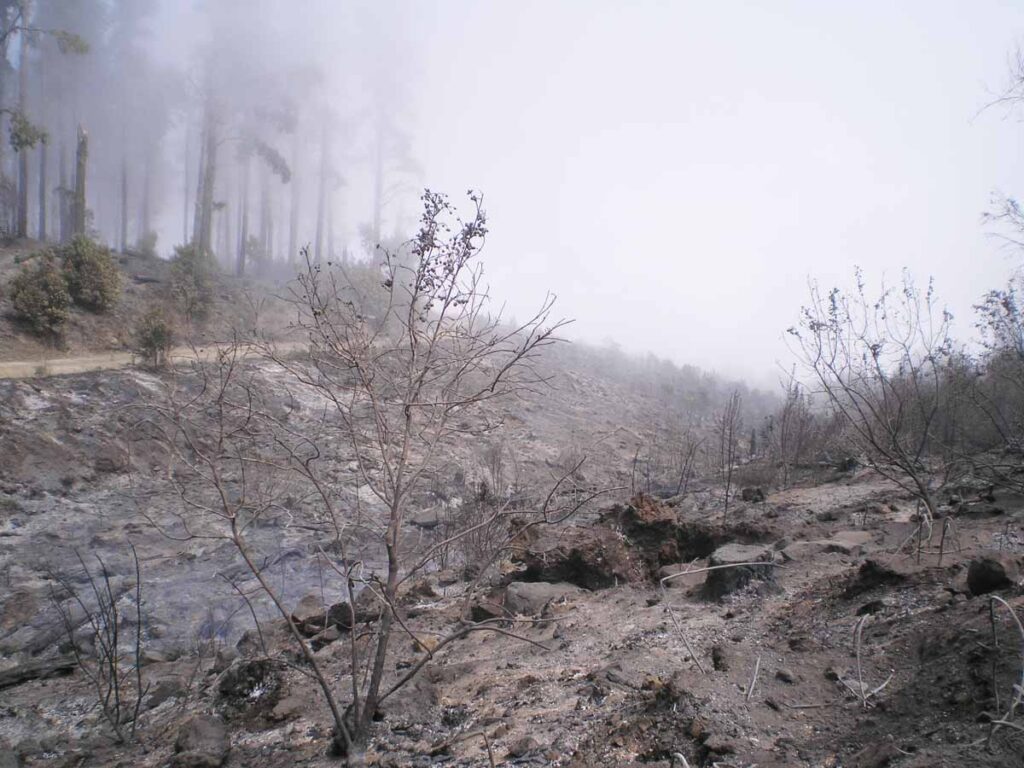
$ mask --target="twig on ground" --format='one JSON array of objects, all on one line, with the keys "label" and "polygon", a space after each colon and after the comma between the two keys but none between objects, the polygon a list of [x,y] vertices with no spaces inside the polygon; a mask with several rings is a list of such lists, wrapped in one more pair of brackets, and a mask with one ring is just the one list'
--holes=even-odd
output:
[{"label": "twig on ground", "polygon": [[685,571],[667,576],[659,580],[661,584],[676,578],[687,575],[692,575],[715,570],[738,567],[749,566],[766,566],[780,568],[785,568],[784,565],[770,561],[758,561],[754,562],[732,563],[712,566],[708,566],[703,568]]},{"label": "twig on ground", "polygon": [[668,606],[667,610],[673,623],[685,646],[688,652],[702,674],[708,674],[690,644],[688,638],[676,618],[672,606]]},{"label": "twig on ground", "polygon": [[751,698],[757,682],[761,660],[761,656],[759,655],[756,660],[751,682],[746,693],[745,699],[748,703]]}]

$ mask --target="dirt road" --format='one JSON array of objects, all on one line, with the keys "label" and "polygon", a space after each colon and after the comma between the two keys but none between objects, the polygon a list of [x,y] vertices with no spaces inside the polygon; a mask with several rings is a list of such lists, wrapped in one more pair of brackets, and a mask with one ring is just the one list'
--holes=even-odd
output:
[{"label": "dirt road", "polygon": [[[121,351],[61,357],[44,358],[22,361],[0,361],[0,379],[18,379],[75,374],[94,371],[123,369],[135,365],[139,358],[135,353]],[[208,361],[213,359],[218,351],[227,347],[226,343],[206,345],[194,348],[185,346],[173,348],[169,356],[172,364],[200,360]],[[276,345],[278,352],[291,353],[306,347],[304,342],[283,342]],[[244,356],[256,355],[256,349],[246,346]]]}]

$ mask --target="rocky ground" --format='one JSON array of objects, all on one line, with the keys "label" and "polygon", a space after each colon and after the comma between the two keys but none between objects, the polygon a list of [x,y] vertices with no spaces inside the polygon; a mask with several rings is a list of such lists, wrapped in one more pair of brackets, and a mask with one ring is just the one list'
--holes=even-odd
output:
[{"label": "rocky ground", "polygon": [[[408,668],[469,609],[474,618],[500,617],[529,641],[482,631],[443,647],[415,683],[387,703],[371,751],[371,761],[386,766],[466,765],[647,766],[1020,766],[1024,736],[1012,727],[994,728],[1021,677],[1021,639],[1001,604],[990,614],[993,594],[1024,614],[1019,568],[1024,550],[1024,499],[962,488],[920,553],[905,544],[917,526],[914,500],[869,472],[825,475],[788,490],[751,491],[723,512],[718,489],[705,484],[664,502],[622,490],[566,526],[527,539],[484,592],[465,604],[467,583],[451,571],[433,572],[407,594],[402,608],[418,639],[396,638],[389,675]],[[270,612],[260,613],[270,661],[255,639],[251,614],[224,578],[244,577],[232,549],[220,541],[174,542],[146,524],[174,511],[174,498],[160,481],[161,456],[128,448],[135,409],[161,387],[150,373],[128,372],[0,383],[0,748],[0,766],[329,765],[330,716],[300,665],[280,663],[295,656]],[[508,427],[523,485],[544,484],[566,462],[567,442],[593,454],[584,483],[629,484],[632,433],[641,431],[656,403],[569,369],[556,392],[517,403]],[[130,539],[139,552],[143,577],[143,699],[134,743],[115,745],[104,726],[91,682],[75,665],[55,604],[69,605],[67,589],[87,589],[74,549],[95,569],[96,554],[107,564],[120,605],[134,609],[134,570],[126,545]],[[344,598],[312,563],[309,532],[272,525],[258,539],[298,619],[309,622],[309,597],[330,604]],[[341,692],[345,688],[347,629],[335,628],[317,641],[319,659]],[[485,446],[471,443],[452,463],[468,469]],[[431,508],[409,530],[431,536]]]}]

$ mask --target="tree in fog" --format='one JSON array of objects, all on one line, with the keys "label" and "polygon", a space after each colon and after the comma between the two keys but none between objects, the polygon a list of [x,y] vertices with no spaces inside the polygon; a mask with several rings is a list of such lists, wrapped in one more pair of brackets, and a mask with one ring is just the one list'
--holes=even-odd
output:
[{"label": "tree in fog", "polygon": [[[487,406],[546,383],[534,364],[539,351],[553,342],[561,322],[547,324],[553,299],[549,297],[529,321],[510,328],[485,310],[487,298],[475,260],[488,230],[479,197],[472,195],[473,215],[462,221],[445,196],[427,191],[420,231],[402,256],[386,253],[371,302],[355,295],[339,269],[316,264],[309,254],[292,292],[298,327],[310,343],[308,355],[298,358],[278,354],[271,343],[258,343],[266,361],[285,376],[286,385],[261,386],[258,370],[242,366],[240,347],[226,349],[214,363],[197,365],[199,381],[154,408],[154,423],[178,466],[173,477],[184,502],[183,524],[187,536],[211,525],[232,542],[289,629],[335,719],[335,744],[351,765],[364,765],[366,745],[380,706],[434,658],[430,650],[408,670],[395,675],[388,663],[396,633],[417,637],[397,608],[402,588],[432,562],[438,548],[508,518],[506,508],[495,509],[486,520],[468,521],[442,543],[423,548],[417,538],[406,535],[405,525],[423,489],[453,445],[472,435],[487,435],[499,427]],[[359,587],[368,591],[379,617],[371,635],[352,633],[348,647],[350,679],[342,690],[323,671],[249,539],[250,528],[290,507],[289,515],[309,515],[308,525],[333,531],[332,549],[340,555],[325,561],[350,595]],[[350,462],[377,503],[375,512],[352,508],[334,485],[338,469]],[[280,399],[284,390],[321,404],[315,430],[296,429]],[[348,548],[369,535],[387,556],[383,574],[369,574]],[[556,524],[570,512],[555,513],[556,486],[536,509],[516,511],[529,525]],[[439,640],[438,648],[473,631],[508,632],[498,620],[460,624]],[[301,507],[287,499],[304,498]]]},{"label": "tree in fog", "polygon": [[741,411],[742,397],[738,391],[733,391],[724,405],[714,416],[713,427],[718,456],[718,462],[721,475],[725,482],[723,508],[723,515],[727,515],[730,501],[733,477],[739,453],[739,437],[742,431],[742,415]]},{"label": "tree in fog", "polygon": [[951,390],[944,386],[954,347],[950,331],[951,314],[939,307],[931,284],[922,292],[906,272],[897,288],[883,288],[878,297],[870,297],[858,272],[856,290],[846,294],[835,288],[825,295],[812,284],[809,304],[802,309],[800,325],[789,330],[797,357],[815,385],[847,427],[853,447],[873,469],[919,499],[926,524],[937,515],[937,491],[950,480],[958,462],[941,439],[939,424]]}]

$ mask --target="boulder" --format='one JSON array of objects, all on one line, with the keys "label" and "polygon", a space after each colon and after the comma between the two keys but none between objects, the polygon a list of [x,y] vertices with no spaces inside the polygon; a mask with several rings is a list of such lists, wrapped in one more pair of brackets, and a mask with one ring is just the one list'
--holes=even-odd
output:
[{"label": "boulder", "polygon": [[341,638],[341,631],[337,626],[332,624],[311,638],[310,644],[315,653],[320,650]]},{"label": "boulder", "polygon": [[505,607],[505,590],[495,589],[477,598],[470,607],[470,617],[472,621],[478,622],[509,617]]},{"label": "boulder", "polygon": [[270,720],[278,722],[292,719],[300,715],[307,707],[309,703],[309,698],[306,694],[293,693],[281,699],[280,699],[271,711],[269,715]]},{"label": "boulder", "polygon": [[874,541],[874,535],[870,531],[856,530],[848,530],[835,533],[827,542],[826,552],[835,552],[849,556],[859,556],[863,548]]},{"label": "boulder", "polygon": [[837,532],[831,538],[812,541],[797,541],[787,545],[782,551],[783,558],[788,561],[794,561],[804,560],[819,554],[828,553],[835,553],[855,557],[859,556],[865,546],[873,541],[873,534],[867,531],[853,530]]},{"label": "boulder", "polygon": [[520,758],[540,750],[542,746],[533,736],[524,736],[516,741],[509,747],[508,754],[509,758]]},{"label": "boulder", "polygon": [[762,489],[758,487],[749,487],[741,489],[740,496],[742,501],[750,503],[760,503],[764,502],[766,497]]},{"label": "boulder", "polygon": [[[715,550],[709,558],[707,567],[716,569],[707,571],[703,591],[706,598],[717,600],[740,589],[755,580],[770,582],[774,580],[773,568],[770,564],[773,558],[773,553],[770,547],[757,545],[727,544]],[[744,565],[748,563],[761,563],[766,565]]]},{"label": "boulder", "polygon": [[[700,571],[705,565],[705,561],[699,561],[662,566],[657,573],[657,580],[666,588],[689,588],[701,585],[706,577],[703,571],[690,575],[681,575],[695,570]],[[673,577],[666,581],[660,581],[669,577]]]},{"label": "boulder", "polygon": [[505,593],[505,607],[513,613],[525,616],[539,616],[549,603],[579,594],[581,590],[576,586],[566,583],[524,582],[512,582],[507,587]]},{"label": "boulder", "polygon": [[150,686],[148,695],[145,700],[144,705],[146,709],[153,709],[168,700],[181,697],[186,693],[187,687],[183,679],[175,675],[159,679],[155,685]]},{"label": "boulder", "polygon": [[93,457],[94,469],[100,473],[118,473],[125,472],[129,467],[129,454],[123,446],[113,443],[104,443],[94,448]]},{"label": "boulder", "polygon": [[292,612],[291,618],[300,632],[309,637],[313,636],[322,630],[327,622],[327,609],[320,595],[311,593],[303,597]]},{"label": "boulder", "polygon": [[828,540],[817,540],[815,541],[796,541],[789,544],[781,550],[781,554],[785,562],[800,561],[815,557],[826,552],[828,545]]},{"label": "boulder", "polygon": [[230,741],[225,723],[218,717],[202,715],[192,717],[181,726],[175,744],[175,754],[171,762],[172,768],[218,768],[224,764],[230,750]]},{"label": "boulder", "polygon": [[438,527],[442,522],[441,517],[437,508],[432,508],[414,515],[409,519],[409,523],[425,530],[432,530]]},{"label": "boulder", "polygon": [[968,589],[972,595],[981,595],[1011,586],[1015,583],[1019,575],[1019,569],[1015,560],[1007,555],[992,553],[973,559],[969,565],[967,575],[967,583]]}]

